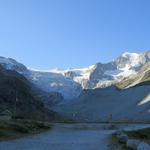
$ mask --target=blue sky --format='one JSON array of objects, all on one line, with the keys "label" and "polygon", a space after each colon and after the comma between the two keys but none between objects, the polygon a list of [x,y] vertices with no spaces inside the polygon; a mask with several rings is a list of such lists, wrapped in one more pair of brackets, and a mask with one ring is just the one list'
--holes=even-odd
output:
[{"label": "blue sky", "polygon": [[39,69],[49,69],[58,68],[62,69],[72,67],[84,67],[99,62],[106,62],[116,57],[125,51],[134,52],[142,52],[150,49],[150,13],[149,8],[150,4],[150,0],[0,0],[0,55],[17,59],[29,67]]}]

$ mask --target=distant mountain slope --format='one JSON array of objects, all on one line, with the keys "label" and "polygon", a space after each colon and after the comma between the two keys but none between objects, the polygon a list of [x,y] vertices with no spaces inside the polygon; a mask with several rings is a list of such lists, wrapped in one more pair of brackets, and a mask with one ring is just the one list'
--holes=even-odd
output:
[{"label": "distant mountain slope", "polygon": [[136,74],[146,63],[150,61],[150,52],[142,53],[143,54],[132,53],[128,53],[126,52],[116,59],[114,59],[114,60],[104,64],[100,63],[98,63],[94,65],[87,68],[79,69],[69,69],[64,71],[56,70],[52,71],[52,72],[61,74],[81,84],[83,89],[91,89],[107,87],[115,84],[119,82],[125,78]]},{"label": "distant mountain slope", "polygon": [[120,89],[125,89],[138,85],[142,85],[149,84],[150,82],[150,62],[149,62],[144,65],[143,66],[137,73],[138,74],[133,75],[123,79],[123,80],[116,84],[116,86]]},{"label": "distant mountain slope", "polygon": [[30,73],[24,75],[28,79],[38,87],[44,91],[47,92],[58,92],[62,94],[65,99],[68,99],[76,97],[80,94],[82,90],[80,84],[79,84],[72,80],[67,78],[60,74],[57,74],[49,72],[45,72],[29,70]]},{"label": "distant mountain slope", "polygon": [[[17,62],[16,60],[9,58],[0,57],[0,64],[9,70],[14,70],[21,74],[25,77],[35,85],[42,90],[48,93],[51,92],[58,92],[62,94],[65,99],[73,99],[77,97],[81,94],[82,90],[87,89],[103,88],[118,84],[119,83],[123,80],[125,87],[128,82],[125,83],[124,81],[129,78],[131,83],[135,80],[140,78],[136,76],[136,74],[140,74],[141,69],[147,64],[150,62],[150,51],[147,51],[147,52],[139,54],[135,53],[129,53],[127,52],[123,54],[117,58],[109,62],[104,64],[102,63],[96,63],[96,64],[86,68],[76,69],[59,70],[41,71],[36,70],[27,68],[22,64]],[[132,79],[133,76],[134,79]]]},{"label": "distant mountain slope", "polygon": [[54,120],[59,119],[59,115],[56,113],[45,108],[43,102],[42,102],[33,95],[32,90],[32,84],[25,78],[21,75],[19,74],[15,71],[7,70],[0,66],[0,112],[2,112],[6,110],[9,110],[11,113],[13,117],[17,117],[26,119],[43,120]]},{"label": "distant mountain slope", "polygon": [[101,89],[88,90],[84,91],[80,97],[68,103],[63,104],[53,108],[56,111],[66,116],[72,117],[73,118],[79,121],[85,121],[89,122],[96,121],[122,121],[126,122],[143,121],[150,121],[150,86],[148,85],[144,85],[142,86],[138,86],[124,90],[119,90],[115,87],[109,87]]},{"label": "distant mountain slope", "polygon": [[0,57],[0,65],[1,65],[8,70],[14,70],[16,71],[25,77],[35,85],[42,90],[48,93],[51,92],[58,92],[60,93],[67,99],[73,98],[79,96],[79,93],[80,95],[82,89],[79,83],[76,82],[72,80],[67,78],[64,76],[63,75],[51,72],[46,72],[34,70],[29,69],[25,66],[23,64],[19,63],[15,60],[10,58]]},{"label": "distant mountain slope", "polygon": [[[69,79],[81,85],[82,89],[88,89],[103,88],[118,84],[119,83],[123,80],[129,77],[135,76],[146,64],[150,62],[150,51],[147,51],[147,52],[139,54],[135,53],[129,53],[127,52],[123,54],[116,59],[114,59],[114,60],[104,64],[100,63],[98,63],[87,68],[76,69],[58,70],[54,70],[50,71],[49,76],[51,72],[52,73],[55,75],[61,75],[68,79]],[[72,84],[71,82],[70,85],[73,85],[72,88],[75,92],[76,91],[74,96],[72,96],[68,95],[67,98],[76,98],[81,92],[81,90],[75,90],[79,88],[74,88],[77,87]],[[62,87],[60,87],[61,91],[59,92],[64,93],[64,92],[62,89],[65,87],[62,81],[60,81]],[[58,89],[55,89],[55,91],[58,91]],[[56,84],[57,86],[59,85],[57,84]]]}]

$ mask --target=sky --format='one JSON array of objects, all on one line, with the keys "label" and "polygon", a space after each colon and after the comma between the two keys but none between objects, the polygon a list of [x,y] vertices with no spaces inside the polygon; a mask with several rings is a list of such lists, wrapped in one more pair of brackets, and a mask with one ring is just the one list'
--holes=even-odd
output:
[{"label": "sky", "polygon": [[140,53],[150,49],[150,13],[149,9],[150,5],[150,0],[0,0],[0,55],[6,57],[11,57],[31,68],[45,70],[57,68],[61,69],[85,67],[100,62],[107,62],[119,56],[124,52],[136,52]]}]

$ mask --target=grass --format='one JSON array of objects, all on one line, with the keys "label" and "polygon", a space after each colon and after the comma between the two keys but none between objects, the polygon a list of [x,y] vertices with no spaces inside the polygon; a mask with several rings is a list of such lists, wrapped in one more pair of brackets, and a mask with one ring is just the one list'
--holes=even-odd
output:
[{"label": "grass", "polygon": [[[128,78],[123,80],[117,84],[116,85],[117,88],[119,89],[123,89],[133,84],[136,80],[140,79],[140,74],[138,75],[134,75],[136,76],[130,77]],[[144,75],[139,82],[140,83],[138,83],[134,86],[138,85],[140,86],[141,85],[150,85],[150,70],[147,70],[144,74]]]},{"label": "grass", "polygon": [[130,149],[126,147],[125,144],[119,142],[117,138],[113,135],[112,136],[111,141],[112,145],[111,143],[110,148],[112,150],[128,150]]},{"label": "grass", "polygon": [[125,133],[127,134],[129,138],[134,139],[139,139],[144,141],[148,141],[146,140],[150,141],[150,128],[143,128],[145,129],[141,129],[134,131],[129,131]]},{"label": "grass", "polygon": [[119,83],[116,84],[116,87],[119,89],[123,89],[129,86],[137,80],[138,80],[138,77],[133,77],[135,78],[129,78],[124,80]]},{"label": "grass", "polygon": [[19,138],[35,134],[46,131],[47,130],[52,128],[52,125],[49,123],[37,121],[29,120],[12,120],[8,121],[0,121],[0,141],[6,140],[10,140]]}]

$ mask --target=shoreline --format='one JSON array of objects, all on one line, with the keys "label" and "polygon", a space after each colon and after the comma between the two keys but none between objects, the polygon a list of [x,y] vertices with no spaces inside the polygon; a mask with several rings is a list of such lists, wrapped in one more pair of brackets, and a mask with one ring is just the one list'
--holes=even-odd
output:
[{"label": "shoreline", "polygon": [[144,126],[150,125],[150,124],[146,123],[128,122],[108,122],[92,122],[88,123],[84,122],[70,122],[66,123],[62,122],[47,122],[31,120],[10,120],[8,121],[1,121],[0,124],[0,142],[1,142],[20,139],[28,137],[35,136],[42,133],[47,132],[53,129],[53,128],[65,125],[65,127],[69,127],[73,126],[74,130],[88,130],[92,129],[99,130],[116,130],[120,128],[129,127],[130,129],[132,125],[134,129],[134,126]]},{"label": "shoreline", "polygon": [[0,124],[0,142],[14,140],[22,138],[27,137],[33,136],[47,131],[51,129],[53,125],[51,123],[39,121],[29,120],[8,120],[10,121],[6,120],[8,121],[1,121]]}]

